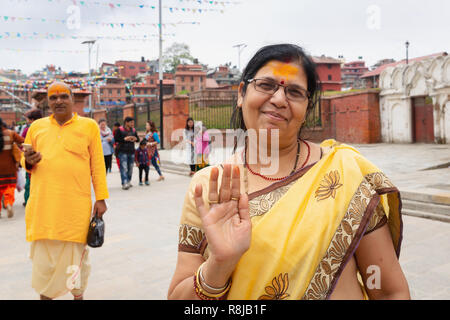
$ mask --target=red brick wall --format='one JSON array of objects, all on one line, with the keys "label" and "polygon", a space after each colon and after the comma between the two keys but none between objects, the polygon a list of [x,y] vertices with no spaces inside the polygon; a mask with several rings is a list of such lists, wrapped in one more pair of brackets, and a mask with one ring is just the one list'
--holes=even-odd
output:
[{"label": "red brick wall", "polygon": [[[322,83],[322,90],[325,91],[331,90],[334,91],[341,91],[341,69],[340,64],[317,63],[317,71],[319,78]],[[331,79],[328,77],[331,76]]]},{"label": "red brick wall", "polygon": [[3,123],[5,123],[8,127],[12,125],[13,121],[15,123],[18,121],[20,121],[21,115],[22,114],[18,114],[17,117],[17,121],[16,118],[16,112],[12,111],[0,111],[0,118],[2,118]]},{"label": "red brick wall", "polygon": [[379,93],[375,90],[368,90],[361,92],[344,94],[337,96],[327,97],[323,97],[321,101],[322,107],[321,113],[322,121],[322,128],[303,129],[303,137],[316,142],[320,142],[326,139],[332,138],[338,141],[348,143],[374,143],[381,142],[381,129],[379,105]]},{"label": "red brick wall", "polygon": [[171,136],[173,131],[180,128],[184,128],[186,124],[186,120],[189,115],[189,97],[184,95],[179,96],[175,96],[170,98],[164,99],[163,123],[164,131],[164,148],[170,148],[174,146],[179,141],[171,141]]}]

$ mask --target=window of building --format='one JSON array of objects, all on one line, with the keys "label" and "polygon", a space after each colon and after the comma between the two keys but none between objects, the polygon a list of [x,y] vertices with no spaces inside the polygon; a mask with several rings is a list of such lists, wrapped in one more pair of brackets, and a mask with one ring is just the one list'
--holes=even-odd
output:
[{"label": "window of building", "polygon": [[151,84],[154,84],[154,80],[152,78],[150,81]]},{"label": "window of building", "polygon": [[194,86],[191,86],[191,91],[194,91]]},{"label": "window of building", "polygon": [[183,82],[185,81],[184,76],[181,77],[181,78],[182,83]]},{"label": "window of building", "polygon": [[328,75],[328,80],[332,80],[332,75]]},{"label": "window of building", "polygon": [[135,69],[135,66],[129,66],[129,69]]},{"label": "window of building", "polygon": [[112,94],[112,89],[108,89],[108,92],[111,96]]},{"label": "window of building", "polygon": [[186,90],[185,89],[184,85],[183,87],[182,85],[182,91]]},{"label": "window of building", "polygon": [[117,89],[117,94],[120,95],[121,94],[121,90],[119,89]]},{"label": "window of building", "polygon": [[328,64],[328,69],[331,69],[332,67],[332,65],[330,64]]},{"label": "window of building", "polygon": [[195,77],[191,76],[191,82],[195,81],[194,80],[194,78]]}]

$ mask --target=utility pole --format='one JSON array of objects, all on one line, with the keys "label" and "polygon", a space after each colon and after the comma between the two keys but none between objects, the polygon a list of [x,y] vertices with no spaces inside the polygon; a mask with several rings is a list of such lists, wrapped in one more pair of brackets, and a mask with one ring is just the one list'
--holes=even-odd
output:
[{"label": "utility pole", "polygon": [[[91,78],[91,51],[93,44],[97,41],[95,40],[88,40],[81,43],[84,44],[88,44],[88,55],[89,53],[88,60],[89,74],[89,78]],[[91,92],[91,94],[89,96],[89,105],[90,115],[91,119],[93,117],[92,104],[92,98],[93,92],[92,94],[92,89],[91,85],[89,85],[89,89]]]},{"label": "utility pole", "polygon": [[163,86],[162,53],[162,0],[159,0],[159,83],[160,91],[159,89],[160,111],[160,141],[161,149],[164,149],[164,139],[163,118]]},{"label": "utility pole", "polygon": [[240,59],[240,55],[244,48],[248,46],[245,44],[237,44],[239,45],[235,45],[232,47],[237,47],[238,49],[238,66],[240,72],[241,70]]},{"label": "utility pole", "polygon": [[406,41],[405,45],[406,47],[406,63],[408,66],[408,48],[410,43],[408,42],[410,41]]}]

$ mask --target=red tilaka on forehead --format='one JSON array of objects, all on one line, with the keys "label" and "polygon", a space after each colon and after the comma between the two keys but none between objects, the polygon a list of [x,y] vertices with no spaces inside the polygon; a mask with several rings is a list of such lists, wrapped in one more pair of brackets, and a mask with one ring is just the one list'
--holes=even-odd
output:
[{"label": "red tilaka on forehead", "polygon": [[283,85],[285,83],[284,80],[281,80],[280,83],[281,84]]}]

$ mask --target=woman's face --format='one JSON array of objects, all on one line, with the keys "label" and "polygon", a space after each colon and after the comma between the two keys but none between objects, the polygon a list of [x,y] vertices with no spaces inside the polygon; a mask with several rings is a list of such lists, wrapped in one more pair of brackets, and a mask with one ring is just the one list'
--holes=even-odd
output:
[{"label": "woman's face", "polygon": [[146,126],[146,130],[149,131],[151,127],[149,123],[147,121]]},{"label": "woman's face", "polygon": [[194,121],[192,120],[190,120],[187,122],[188,128],[193,128],[194,124]]},{"label": "woman's face", "polygon": [[99,125],[101,129],[101,130],[105,130],[106,128],[106,122],[102,121]]},{"label": "woman's face", "polygon": [[[296,139],[301,126],[304,120],[308,103],[308,99],[301,101],[294,101],[287,99],[284,89],[281,85],[274,94],[269,94],[255,89],[255,82],[248,83],[244,97],[242,90],[244,83],[241,82],[239,88],[238,103],[238,107],[242,107],[243,117],[246,128],[256,130],[256,134],[261,129],[270,131],[275,129],[279,129],[280,142],[290,139]],[[295,89],[302,90],[307,90],[307,77],[302,66],[297,62],[292,62],[288,63],[277,61],[270,61],[255,73],[254,79],[264,79],[288,86]]]}]

